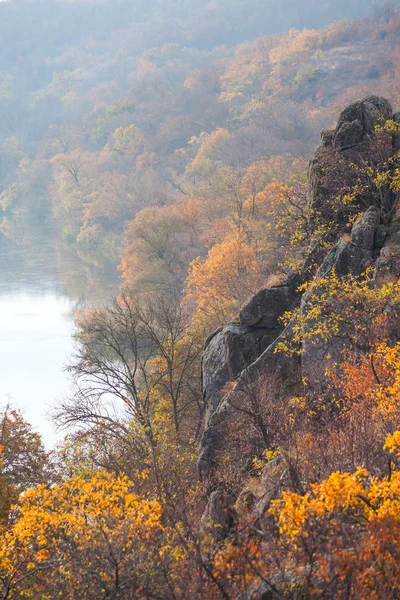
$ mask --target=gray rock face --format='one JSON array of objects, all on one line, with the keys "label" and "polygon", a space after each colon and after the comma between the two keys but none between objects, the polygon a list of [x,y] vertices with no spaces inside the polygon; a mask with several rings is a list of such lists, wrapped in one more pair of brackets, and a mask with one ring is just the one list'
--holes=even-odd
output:
[{"label": "gray rock face", "polygon": [[[375,242],[380,223],[379,213],[374,207],[370,207],[366,212],[359,216],[352,228],[351,237],[351,242],[341,240],[333,247],[324,260],[315,276],[315,280],[331,275],[334,270],[339,277],[348,275],[359,276],[373,263]],[[317,388],[324,385],[326,368],[340,360],[344,347],[343,343],[329,344],[322,342],[316,343],[306,339],[302,345],[301,361],[302,365],[302,377],[307,380],[309,389]],[[306,314],[308,310],[314,308],[310,302],[311,287],[301,299],[301,313]],[[330,359],[326,358],[329,353]]]},{"label": "gray rock face", "polygon": [[[370,111],[371,111],[370,116],[372,120],[372,124],[375,125],[376,121],[376,116],[377,114],[385,120],[391,119],[393,115],[393,109],[389,101],[383,97],[374,95],[370,95],[363,100],[364,104],[368,106]],[[377,112],[375,112],[371,105],[375,108]],[[368,117],[368,111],[367,114]]]},{"label": "gray rock face", "polygon": [[340,128],[336,133],[334,137],[335,148],[336,148],[342,151],[348,149],[353,148],[363,142],[365,133],[364,127],[360,121],[357,119],[351,122],[346,122],[342,124]]},{"label": "gray rock face", "polygon": [[385,282],[389,282],[400,278],[400,245],[395,245],[391,243],[383,248],[377,261],[375,271],[375,276],[377,283],[381,284]]},{"label": "gray rock face", "polygon": [[[275,336],[272,342],[254,363],[241,367],[262,349],[259,345],[251,354],[251,346],[254,340],[250,333],[252,329],[243,325],[230,325],[215,336],[208,347],[204,360],[204,387],[210,407],[206,429],[202,438],[199,460],[199,471],[202,478],[207,479],[212,475],[219,452],[223,447],[229,420],[238,406],[245,403],[249,390],[256,395],[261,405],[267,396],[275,394],[289,399],[295,386],[304,378],[320,386],[323,381],[328,363],[326,357],[328,349],[324,343],[312,344],[307,341],[303,342],[301,356],[276,353],[276,347],[284,335],[286,341],[290,340],[292,324],[277,338],[275,329],[266,329],[279,323],[279,314],[294,307],[297,301],[296,288],[288,290],[286,285],[279,288],[262,290],[242,309],[241,318],[244,322],[263,324],[265,328],[259,330],[264,334],[269,331]],[[359,216],[352,229],[350,242],[343,239],[336,243],[323,261],[315,276],[316,280],[328,276],[334,271],[340,276],[352,275],[357,276],[373,263],[376,237],[380,227],[380,218],[376,209],[372,207]],[[220,392],[233,373],[239,378],[234,388],[224,395]],[[303,313],[313,307],[309,305],[310,290],[301,298],[301,309]],[[339,358],[342,348],[339,343],[335,349],[328,348],[333,362]],[[245,331],[248,335],[243,351],[237,351],[243,343]],[[275,300],[268,304],[267,298]],[[233,332],[238,336],[234,341]]]},{"label": "gray rock face", "polygon": [[299,355],[288,355],[275,351],[283,336],[290,338],[291,324],[284,331],[261,355],[258,359],[241,373],[235,386],[219,403],[215,410],[211,412],[201,441],[198,465],[199,473],[202,480],[206,480],[212,477],[218,459],[218,455],[223,446],[230,419],[240,405],[245,405],[251,393],[255,395],[261,405],[267,397],[278,395],[289,399],[295,386],[299,383],[301,378]]},{"label": "gray rock face", "polygon": [[374,135],[375,127],[378,123],[392,118],[393,114],[392,108],[390,104],[386,99],[375,96],[368,96],[361,101],[356,102],[349,106],[341,113],[337,127],[333,137],[333,143],[336,150],[343,151],[350,149],[362,143]]},{"label": "gray rock face", "polygon": [[[280,319],[283,313],[294,308],[299,299],[297,292],[299,281],[294,280],[286,285],[260,290],[240,312],[240,324],[231,324],[216,333],[207,346],[203,360],[203,389],[208,408],[205,431],[202,438],[199,461],[199,470],[202,478],[210,477],[219,451],[223,446],[226,426],[232,413],[232,403],[236,407],[245,401],[250,388],[261,401],[275,388],[281,396],[303,377],[320,384],[325,375],[327,349],[324,344],[303,343],[301,358],[275,352],[282,330]],[[350,274],[359,276],[373,261],[375,240],[380,224],[380,218],[376,209],[371,207],[359,217],[352,228],[351,241],[339,240],[324,259],[315,277],[319,279],[330,275],[334,270],[340,277]],[[309,291],[301,300],[301,309],[303,313],[309,309]],[[231,391],[226,387],[229,382],[233,382],[241,376]],[[330,351],[334,360],[343,348],[337,347],[337,353]],[[286,340],[290,335],[290,324],[284,333]]]},{"label": "gray rock face", "polygon": [[[270,406],[276,397],[284,402],[297,394],[303,381],[315,382],[315,390],[326,381],[326,368],[340,357],[343,349],[339,342],[335,348],[329,348],[323,343],[311,343],[304,339],[298,354],[283,353],[276,350],[282,339],[286,344],[293,340],[293,320],[282,333],[281,315],[299,305],[303,315],[311,309],[312,286],[300,300],[297,292],[300,281],[272,288],[260,290],[240,312],[240,324],[227,326],[215,335],[206,350],[203,364],[204,392],[209,408],[208,417],[200,448],[199,471],[202,479],[212,479],[217,464],[237,411],[248,406],[249,394],[254,394],[260,406]],[[310,277],[320,279],[335,272],[339,277],[348,275],[359,276],[371,265],[375,265],[375,276],[377,283],[400,278],[400,208],[389,226],[381,224],[381,215],[373,205],[354,222],[350,235],[336,241],[327,255],[318,260],[319,267],[310,269]],[[330,145],[347,161],[352,157],[346,155],[349,140],[361,144],[373,137],[376,123],[393,117],[391,106],[385,99],[371,96],[348,107],[342,114],[335,132],[325,133],[320,147],[310,164],[308,176],[309,201],[313,207],[329,199],[323,183],[324,161]],[[400,340],[400,327],[394,325],[397,335]],[[225,387],[231,381],[235,386],[230,390]]]},{"label": "gray rock face", "polygon": [[321,146],[325,146],[326,147],[332,146],[333,141],[334,131],[332,130],[322,130],[320,136],[321,134]]},{"label": "gray rock face", "polygon": [[375,238],[380,222],[380,216],[375,207],[370,207],[366,212],[358,217],[352,228],[351,239],[352,244],[361,249],[369,251],[373,251],[375,243]]},{"label": "gray rock face", "polygon": [[325,205],[329,193],[324,184],[325,162],[325,155],[328,150],[328,144],[324,143],[321,147],[317,149],[309,163],[307,174],[307,196],[308,204],[311,210],[320,210],[321,207]]},{"label": "gray rock face", "polygon": [[258,325],[271,330],[279,328],[280,324],[279,320],[283,313],[291,309],[296,301],[297,295],[297,288],[301,281],[294,280],[288,284],[260,290],[240,312],[240,324],[251,327]]},{"label": "gray rock face", "polygon": [[[361,274],[369,265],[373,257],[373,253],[375,246],[375,240],[379,229],[380,221],[379,213],[374,207],[370,207],[366,212],[359,216],[354,225],[351,232],[351,242],[341,239],[336,243],[323,261],[316,275],[316,278],[324,277],[330,274],[334,269],[339,276],[343,276],[351,274],[356,276]],[[304,304],[305,299],[301,300]]]},{"label": "gray rock face", "polygon": [[[207,407],[206,423],[208,423],[211,416],[218,406],[222,397],[226,392],[225,388],[229,382],[234,381],[244,369],[259,357],[263,349],[263,344],[268,343],[268,331],[264,328],[253,328],[236,324],[229,324],[214,335],[205,350],[202,363],[202,380],[203,392]],[[273,333],[272,338],[276,337]]]},{"label": "gray rock face", "polygon": [[255,361],[270,344],[281,334],[283,327],[280,320],[285,312],[291,310],[299,297],[297,290],[300,282],[296,277],[281,286],[263,289],[252,298],[240,311],[240,324],[231,323],[217,331],[207,341],[202,364],[202,374],[203,392],[207,407],[206,425],[208,424],[212,415],[217,408],[222,398],[229,390],[226,389],[229,383],[235,381],[242,371]]},{"label": "gray rock face", "polygon": [[376,252],[381,250],[385,244],[386,241],[388,236],[389,231],[388,227],[382,224],[380,225],[379,225],[375,233],[374,247],[375,251]]},{"label": "gray rock face", "polygon": [[342,276],[351,274],[358,275],[367,268],[371,257],[371,253],[351,243],[344,240],[339,240],[326,257],[323,262],[317,273],[318,278],[328,276],[334,269],[338,275]]}]

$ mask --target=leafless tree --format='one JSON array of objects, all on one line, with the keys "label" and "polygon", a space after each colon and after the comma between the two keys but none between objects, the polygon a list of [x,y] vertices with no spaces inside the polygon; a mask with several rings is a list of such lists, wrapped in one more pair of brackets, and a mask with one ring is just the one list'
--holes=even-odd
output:
[{"label": "leafless tree", "polygon": [[[75,386],[75,391],[72,396],[62,401],[53,415],[55,420],[60,426],[95,426],[114,427],[116,423],[121,431],[121,414],[125,416],[127,430],[133,424],[140,427],[149,440],[153,440],[154,395],[157,391],[167,402],[170,416],[177,434],[185,421],[192,419],[191,425],[198,434],[204,410],[204,405],[195,373],[198,367],[201,347],[194,339],[184,338],[189,323],[188,316],[178,299],[165,298],[161,294],[152,298],[134,298],[128,295],[122,295],[106,308],[92,309],[80,315],[77,322],[76,349],[72,364],[67,369],[72,376]],[[159,360],[154,362],[156,356]]]}]

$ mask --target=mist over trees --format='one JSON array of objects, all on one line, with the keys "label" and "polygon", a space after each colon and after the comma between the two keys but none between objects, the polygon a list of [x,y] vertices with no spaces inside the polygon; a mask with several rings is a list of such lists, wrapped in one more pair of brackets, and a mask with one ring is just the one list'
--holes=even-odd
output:
[{"label": "mist over trees", "polygon": [[[246,199],[241,181],[254,177],[253,195],[263,180],[263,160],[276,156],[308,157],[318,141],[319,129],[331,125],[343,102],[356,98],[365,90],[383,93],[395,102],[398,20],[395,3],[381,6],[357,2],[210,2],[55,2],[14,0],[0,4],[0,33],[4,48],[0,61],[0,203],[3,210],[2,232],[14,236],[22,216],[54,223],[66,243],[77,249],[83,261],[95,268],[114,269],[122,259],[125,274],[132,270],[124,248],[132,248],[132,233],[141,230],[132,223],[141,210],[154,207],[167,213],[172,205],[193,197],[212,204],[218,199],[220,215],[233,207],[238,215]],[[196,242],[197,248],[190,249],[181,268],[183,282],[188,264],[210,246]],[[342,20],[367,14],[359,21]],[[146,213],[137,217],[143,225]],[[240,170],[251,168],[247,177]]]}]

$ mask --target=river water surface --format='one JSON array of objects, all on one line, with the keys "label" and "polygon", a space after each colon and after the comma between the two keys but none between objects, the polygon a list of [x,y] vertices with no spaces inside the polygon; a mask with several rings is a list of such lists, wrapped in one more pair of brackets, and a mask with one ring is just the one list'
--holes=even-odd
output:
[{"label": "river water surface", "polygon": [[116,291],[116,278],[112,284],[105,277],[102,282],[89,267],[85,268],[75,253],[64,246],[50,230],[40,231],[20,231],[17,242],[0,235],[0,410],[9,402],[14,407],[22,409],[26,418],[42,436],[47,447],[52,447],[62,434],[56,431],[48,416],[51,407],[71,390],[71,383],[65,368],[73,352],[73,316],[76,309],[92,303],[105,303]]}]

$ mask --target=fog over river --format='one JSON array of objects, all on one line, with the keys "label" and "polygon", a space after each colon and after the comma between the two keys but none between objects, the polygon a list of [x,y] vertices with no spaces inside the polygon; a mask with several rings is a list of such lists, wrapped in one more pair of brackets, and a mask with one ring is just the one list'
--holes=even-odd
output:
[{"label": "fog over river", "polygon": [[11,240],[0,234],[0,409],[9,402],[14,407],[21,408],[29,422],[42,434],[47,447],[51,447],[63,435],[56,431],[47,414],[58,399],[70,391],[72,385],[64,368],[73,352],[73,315],[75,310],[87,305],[103,303],[113,295],[117,288],[116,277],[113,284],[95,275],[89,267],[84,268],[77,255],[58,242],[50,229],[32,232],[31,228],[19,233],[19,240]]}]

